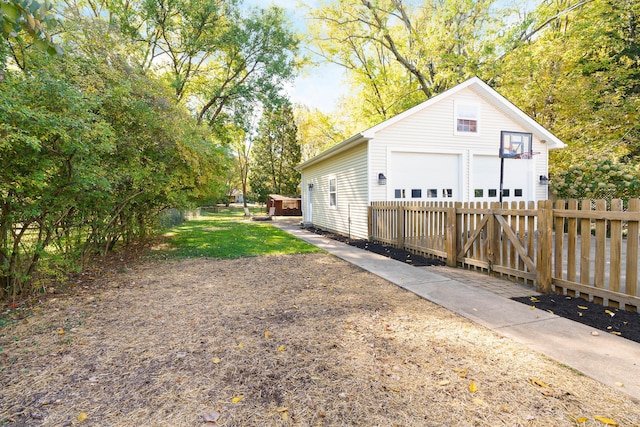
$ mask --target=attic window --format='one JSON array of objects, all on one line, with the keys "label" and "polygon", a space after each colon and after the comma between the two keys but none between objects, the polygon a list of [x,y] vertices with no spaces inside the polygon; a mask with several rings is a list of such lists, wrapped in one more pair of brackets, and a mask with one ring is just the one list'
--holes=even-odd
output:
[{"label": "attic window", "polygon": [[455,108],[455,134],[478,134],[479,109],[479,104],[455,103],[454,110]]}]

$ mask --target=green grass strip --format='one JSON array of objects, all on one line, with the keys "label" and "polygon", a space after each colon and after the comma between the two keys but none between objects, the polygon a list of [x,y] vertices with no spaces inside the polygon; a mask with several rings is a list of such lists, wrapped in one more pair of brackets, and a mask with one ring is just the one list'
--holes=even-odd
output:
[{"label": "green grass strip", "polygon": [[267,221],[259,222],[243,217],[243,211],[227,210],[220,213],[204,213],[199,219],[191,220],[172,228],[166,233],[168,246],[162,249],[154,251],[154,255],[160,255],[172,258],[193,258],[198,257],[221,258],[233,258],[268,255],[277,255],[321,252],[321,250],[277,228]]}]

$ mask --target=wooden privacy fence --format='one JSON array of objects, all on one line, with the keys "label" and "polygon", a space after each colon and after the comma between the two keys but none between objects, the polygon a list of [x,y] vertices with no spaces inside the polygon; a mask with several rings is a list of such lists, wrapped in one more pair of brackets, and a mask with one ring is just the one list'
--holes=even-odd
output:
[{"label": "wooden privacy fence", "polygon": [[582,297],[611,306],[637,310],[640,305],[638,290],[638,265],[640,221],[640,200],[632,199],[627,203],[616,199],[609,202],[602,200],[570,200],[532,202],[492,203],[428,202],[373,202],[369,209],[369,240],[390,244],[423,255],[443,259],[449,266],[477,269],[515,281],[534,286],[538,291],[546,293],[554,292]]}]

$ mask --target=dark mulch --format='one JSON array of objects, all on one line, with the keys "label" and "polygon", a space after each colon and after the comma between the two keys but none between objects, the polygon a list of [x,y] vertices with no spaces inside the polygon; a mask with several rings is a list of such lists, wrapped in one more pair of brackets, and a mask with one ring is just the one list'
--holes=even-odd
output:
[{"label": "dark mulch", "polygon": [[306,228],[308,230],[334,240],[340,241],[349,245],[370,251],[398,261],[404,262],[411,265],[420,267],[425,266],[442,266],[447,264],[439,259],[430,258],[414,254],[406,250],[375,242],[370,242],[366,240],[356,239],[357,240],[350,239],[346,236],[339,234],[316,228]]},{"label": "dark mulch", "polygon": [[599,330],[621,336],[630,340],[640,343],[640,313],[621,310],[590,302],[582,298],[575,298],[568,296],[551,294],[528,297],[513,298],[513,300],[535,307],[537,309],[549,311],[556,315],[585,324]]}]

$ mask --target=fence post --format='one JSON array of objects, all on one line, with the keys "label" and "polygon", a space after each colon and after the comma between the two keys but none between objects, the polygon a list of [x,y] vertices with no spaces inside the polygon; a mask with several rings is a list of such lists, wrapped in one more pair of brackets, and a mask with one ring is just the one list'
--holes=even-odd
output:
[{"label": "fence post", "polygon": [[456,231],[457,215],[455,204],[451,204],[446,211],[447,219],[445,240],[446,244],[446,248],[447,258],[446,262],[449,267],[457,267],[457,229]]},{"label": "fence post", "polygon": [[373,208],[370,204],[367,208],[367,218],[368,240],[371,241],[373,237]]},{"label": "fence post", "polygon": [[401,203],[397,207],[397,248],[403,248],[405,239],[404,226],[404,207]]},{"label": "fence post", "polygon": [[487,223],[487,230],[489,243],[488,244],[488,252],[487,256],[489,264],[489,272],[493,270],[493,265],[499,265],[500,259],[500,241],[501,231],[500,226],[494,215],[494,211],[501,208],[501,204],[498,202],[490,202],[489,212],[487,214],[492,216]]},{"label": "fence post", "polygon": [[538,240],[538,248],[536,268],[536,291],[542,293],[550,293],[552,282],[552,246],[553,224],[553,206],[551,201],[546,200],[538,202],[538,228],[537,232]]}]

